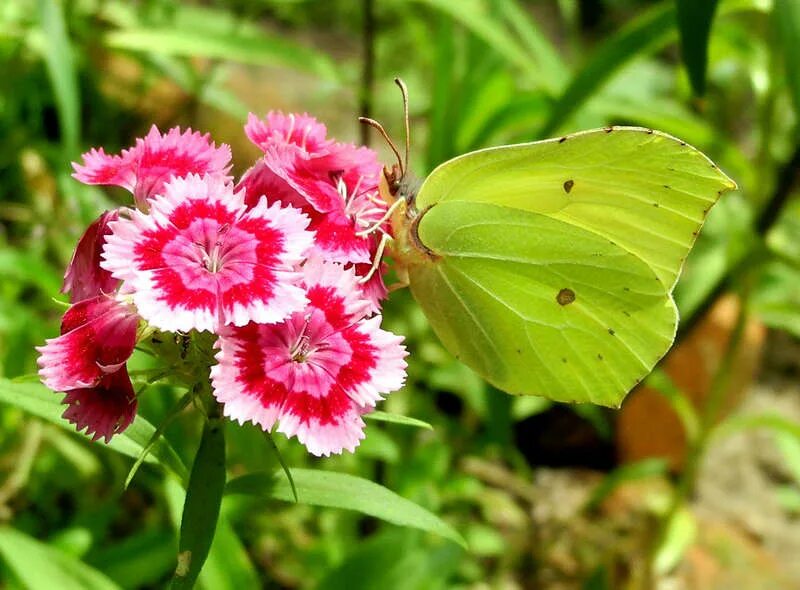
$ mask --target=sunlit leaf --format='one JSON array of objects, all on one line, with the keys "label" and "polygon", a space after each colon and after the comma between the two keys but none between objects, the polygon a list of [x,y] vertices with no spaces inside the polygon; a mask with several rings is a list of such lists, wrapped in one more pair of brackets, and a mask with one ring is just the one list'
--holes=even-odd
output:
[{"label": "sunlit leaf", "polygon": [[389,413],[381,411],[372,411],[364,416],[365,419],[385,422],[409,426],[431,430],[433,430],[433,426],[428,423],[418,419],[402,415]]},{"label": "sunlit leaf", "polygon": [[647,459],[642,461],[621,466],[604,477],[600,484],[595,487],[585,505],[585,510],[594,510],[617,489],[622,485],[634,481],[666,475],[667,471],[667,462],[663,459]]},{"label": "sunlit leaf", "polygon": [[[416,528],[434,533],[466,546],[463,537],[450,526],[429,511],[380,485],[362,478],[342,473],[297,468],[291,469],[298,496],[298,503],[357,511],[398,525]],[[294,501],[292,491],[282,472],[274,474],[259,473],[244,475],[229,482],[226,494],[246,494],[287,501]]]},{"label": "sunlit leaf", "polygon": [[328,57],[323,54],[276,36],[248,36],[232,32],[228,33],[204,32],[199,35],[196,31],[186,30],[146,28],[116,30],[107,34],[102,41],[110,47],[134,51],[142,51],[188,57],[204,57],[257,65],[282,65],[306,71],[328,79],[336,79],[338,75],[335,66]]},{"label": "sunlit leaf", "polygon": [[39,0],[38,4],[41,23],[41,47],[53,89],[58,110],[62,143],[68,156],[76,153],[80,140],[80,98],[74,61],[73,48],[67,33],[62,0]]},{"label": "sunlit leaf", "polygon": [[22,587],[31,590],[50,590],[56,588],[60,590],[120,590],[118,586],[103,574],[73,557],[12,528],[3,526],[0,530],[0,555],[8,568],[15,575]]},{"label": "sunlit leaf", "polygon": [[[16,383],[0,378],[0,402],[12,405],[69,431],[74,432],[74,426],[61,417],[65,407],[61,404],[62,394],[54,393],[40,384],[28,383]],[[124,432],[113,437],[109,444],[97,443],[130,457],[137,458],[155,433],[155,428],[141,416],[137,416],[134,421]],[[145,462],[155,464],[159,464],[175,473],[178,477],[185,478],[186,470],[178,455],[165,439],[161,438],[154,445]]]}]

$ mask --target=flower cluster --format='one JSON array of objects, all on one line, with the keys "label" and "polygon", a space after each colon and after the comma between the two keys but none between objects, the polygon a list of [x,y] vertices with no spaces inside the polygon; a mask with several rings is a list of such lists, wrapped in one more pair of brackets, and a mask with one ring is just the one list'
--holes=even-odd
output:
[{"label": "flower cluster", "polygon": [[364,436],[363,417],[388,393],[403,387],[406,352],[401,338],[381,329],[380,306],[387,293],[383,280],[382,241],[388,237],[387,206],[377,191],[382,168],[372,150],[328,139],[326,127],[309,116],[271,112],[263,120],[251,115],[244,131],[264,154],[237,182],[229,175],[231,155],[228,145],[216,146],[207,135],[175,128],[164,134],[155,128],[118,156],[91,149],[75,167],[74,178],[86,184],[117,185],[132,192],[134,207],[105,212],[83,233],[65,275],[63,289],[72,302],[62,321],[61,335],[39,348],[40,377],[50,389],[65,392],[65,417],[95,438],[110,438],[127,427],[136,415],[137,400],[126,365],[138,341],[162,331],[188,336],[206,331],[216,335],[210,376],[214,397],[223,404],[225,416],[297,437],[315,456],[354,450]]}]

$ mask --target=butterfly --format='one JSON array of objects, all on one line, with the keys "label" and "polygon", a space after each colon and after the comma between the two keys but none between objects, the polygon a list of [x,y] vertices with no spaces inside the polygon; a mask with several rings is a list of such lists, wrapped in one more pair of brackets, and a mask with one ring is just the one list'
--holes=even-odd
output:
[{"label": "butterfly", "polygon": [[403,91],[406,119],[406,158],[393,147],[399,163],[385,170],[384,198],[392,204],[392,258],[443,345],[456,357],[497,388],[512,394],[537,395],[556,400],[618,406],[626,394],[646,376],[673,344],[679,316],[672,294],[683,264],[712,206],[722,194],[737,185],[700,151],[665,133],[638,127],[606,127],[542,141],[482,149],[452,159],[436,167],[416,190],[408,180],[408,98],[403,82],[395,80]]}]

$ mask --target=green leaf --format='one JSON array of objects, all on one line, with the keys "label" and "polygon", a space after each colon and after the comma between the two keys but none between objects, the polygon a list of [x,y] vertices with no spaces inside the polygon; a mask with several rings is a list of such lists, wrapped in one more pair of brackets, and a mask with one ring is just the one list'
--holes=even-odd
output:
[{"label": "green leaf", "polygon": [[193,398],[193,393],[190,391],[183,396],[179,400],[162,420],[158,427],[154,432],[140,453],[125,479],[124,486],[126,490],[142,463],[146,460],[150,453],[162,436],[168,425],[187,407]]},{"label": "green leaf", "polygon": [[[382,486],[362,478],[342,473],[297,468],[291,470],[296,487],[299,503],[357,511],[395,524],[432,532],[466,547],[463,537],[451,527],[432,513]],[[257,473],[242,476],[230,481],[226,489],[226,494],[246,494],[287,501],[294,501],[292,491],[281,471],[275,474]]]},{"label": "green leaf", "polygon": [[610,473],[595,487],[585,505],[584,510],[594,510],[619,487],[628,482],[665,475],[667,471],[667,464],[665,460],[656,458],[657,459],[649,459],[621,466]]},{"label": "green leaf", "polygon": [[62,144],[66,153],[70,155],[77,152],[80,141],[80,99],[72,45],[67,33],[63,9],[61,0],[38,0],[42,36],[41,47],[57,105]]},{"label": "green leaf", "polygon": [[684,508],[675,512],[668,523],[663,542],[657,549],[653,565],[656,573],[662,576],[670,572],[678,565],[688,549],[694,541],[697,535],[697,523],[690,510]]},{"label": "green leaf", "polygon": [[495,386],[509,393],[539,395],[558,401],[590,402],[614,406],[651,370],[672,344],[678,318],[671,294],[682,265],[709,210],[723,192],[736,186],[708,158],[682,141],[652,130],[616,127],[566,136],[560,139],[481,150],[454,159],[438,167],[425,181],[416,195],[417,217],[397,216],[395,258],[408,269],[411,290],[443,344],[456,357]]},{"label": "green leaf", "polygon": [[170,588],[177,589],[192,589],[208,556],[216,529],[226,480],[224,425],[223,418],[214,416],[208,419],[204,425],[200,446],[195,457],[189,481],[181,520],[178,563]]},{"label": "green leaf", "polygon": [[256,65],[277,64],[312,73],[329,80],[336,80],[338,76],[337,69],[331,60],[323,54],[275,36],[244,34],[234,31],[223,33],[212,31],[204,31],[200,35],[197,31],[189,30],[144,28],[130,28],[109,33],[102,39],[106,45],[113,48],[135,51],[143,51],[175,56],[211,58]]},{"label": "green leaf", "polygon": [[457,566],[464,551],[450,542],[436,547],[431,547],[419,542],[419,535],[406,531],[393,530],[378,534],[360,543],[356,549],[347,555],[346,559],[333,570],[327,573],[317,586],[315,590],[368,590],[378,588],[397,590],[429,590],[449,587],[444,584]]},{"label": "green leaf", "polygon": [[384,412],[382,411],[373,411],[364,415],[365,419],[385,422],[409,426],[431,430],[433,430],[433,426],[428,423],[418,419],[402,415]]},{"label": "green leaf", "polygon": [[778,414],[766,413],[765,414],[747,415],[735,415],[728,418],[719,423],[712,432],[714,437],[727,436],[737,432],[751,430],[764,429],[776,432],[784,433],[792,436],[800,441],[800,423],[795,422],[784,417]]},{"label": "green leaf", "polygon": [[681,55],[688,72],[694,93],[699,96],[705,95],[706,73],[708,58],[708,46],[711,28],[718,0],[676,0],[677,8],[677,18],[681,41]]},{"label": "green leaf", "polygon": [[800,4],[795,0],[774,0],[774,6],[773,10],[774,20],[778,33],[778,38],[783,48],[780,54],[783,58],[790,92],[798,118],[800,118],[800,51],[797,50],[800,46]]},{"label": "green leaf", "polygon": [[545,137],[550,135],[565,123],[567,119],[611,77],[614,73],[631,60],[665,44],[674,30],[676,12],[672,2],[656,6],[642,14],[626,25],[591,53],[591,57],[576,73],[567,87],[554,104],[549,118],[539,132],[539,136]]},{"label": "green leaf", "polygon": [[91,564],[124,588],[159,587],[159,583],[174,569],[175,547],[175,538],[172,531],[160,529],[156,530],[148,529],[114,543],[97,548],[91,555]]},{"label": "green leaf", "polygon": [[[199,585],[208,590],[237,590],[260,587],[260,582],[246,550],[230,523],[225,511],[225,502],[218,521],[217,529],[204,567],[200,574]],[[173,478],[167,478],[164,482],[164,490],[171,518],[176,527],[180,521],[182,506],[185,499],[185,493],[181,485]]]},{"label": "green leaf", "polygon": [[7,280],[14,280],[36,286],[44,293],[49,295],[61,291],[62,279],[41,257],[7,247],[0,247],[0,275]]},{"label": "green leaf", "polygon": [[509,33],[508,29],[495,15],[493,8],[490,3],[483,0],[462,0],[456,3],[449,0],[413,0],[418,3],[427,5],[437,10],[463,26],[510,62],[532,77],[541,75],[539,68],[532,58]]},{"label": "green leaf", "polygon": [[0,530],[0,556],[24,588],[31,590],[51,590],[55,588],[59,590],[120,590],[118,586],[104,575],[91,567],[72,557],[12,528],[3,526]]},{"label": "green leaf", "polygon": [[[61,404],[61,394],[54,393],[41,384],[27,383],[16,383],[0,377],[0,401],[14,406],[71,432],[75,432],[74,426],[61,417],[65,407]],[[131,425],[124,432],[114,436],[106,447],[133,458],[137,458],[157,430],[141,416],[137,416]],[[168,469],[181,478],[185,478],[186,470],[178,455],[165,439],[160,438],[145,461],[154,464],[158,464]]]}]

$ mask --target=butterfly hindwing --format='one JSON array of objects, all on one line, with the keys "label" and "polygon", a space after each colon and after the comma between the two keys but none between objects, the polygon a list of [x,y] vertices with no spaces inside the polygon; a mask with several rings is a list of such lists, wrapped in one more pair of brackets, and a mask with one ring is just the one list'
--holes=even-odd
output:
[{"label": "butterfly hindwing", "polygon": [[556,140],[481,150],[440,165],[424,182],[415,201],[421,216],[413,226],[414,238],[434,255],[415,258],[408,268],[411,288],[443,343],[456,356],[496,386],[511,393],[541,395],[561,401],[588,401],[614,406],[659,360],[673,342],[678,316],[670,293],[709,208],[722,192],[736,186],[697,150],[671,137],[639,128],[615,128],[582,133]]}]

